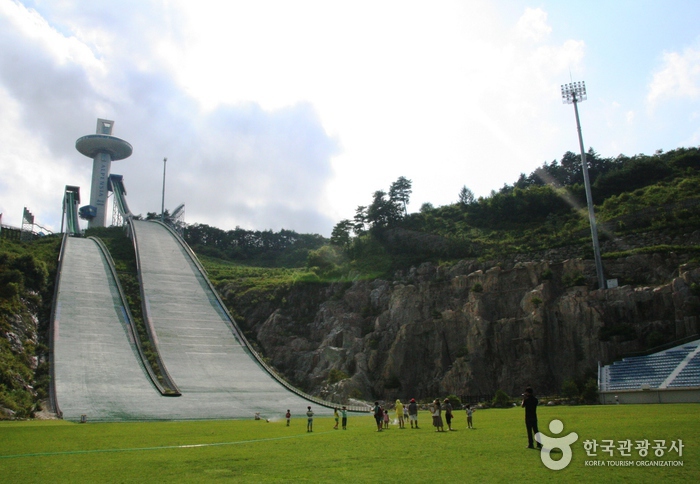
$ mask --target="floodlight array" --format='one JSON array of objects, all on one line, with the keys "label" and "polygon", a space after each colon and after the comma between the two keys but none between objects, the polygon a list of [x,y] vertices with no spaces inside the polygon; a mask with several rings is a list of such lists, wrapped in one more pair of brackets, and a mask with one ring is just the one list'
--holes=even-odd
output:
[{"label": "floodlight array", "polygon": [[567,84],[561,85],[561,90],[563,103],[570,104],[576,102],[585,101],[587,98],[585,83],[583,80],[578,82],[574,82]]}]

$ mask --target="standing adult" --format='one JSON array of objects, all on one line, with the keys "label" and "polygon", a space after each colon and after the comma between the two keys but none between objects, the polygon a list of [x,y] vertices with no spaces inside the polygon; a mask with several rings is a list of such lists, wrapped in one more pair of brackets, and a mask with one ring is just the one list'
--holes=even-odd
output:
[{"label": "standing adult", "polygon": [[343,406],[341,411],[342,421],[342,429],[345,430],[346,430],[347,420],[347,410],[346,406]]},{"label": "standing adult", "polygon": [[307,432],[312,432],[313,430],[313,420],[314,412],[312,411],[310,405],[309,407],[308,405],[306,414],[307,416]]},{"label": "standing adult", "polygon": [[418,411],[417,404],[415,398],[412,398],[408,406],[408,412],[411,428],[414,428],[414,421],[415,423],[415,428],[418,429]]},{"label": "standing adult", "polygon": [[404,425],[404,408],[400,400],[401,399],[397,399],[395,405],[396,416],[398,421],[399,427],[401,429],[405,428]]},{"label": "standing adult", "polygon": [[[539,432],[538,429],[537,413],[536,412],[538,404],[538,400],[534,395],[532,387],[527,387],[525,391],[522,395],[523,399],[521,407],[525,408],[525,421],[528,437],[528,448],[534,448],[534,443],[533,436]],[[541,448],[542,444],[538,442],[536,447]]]},{"label": "standing adult", "polygon": [[442,417],[442,410],[441,405],[439,399],[435,399],[431,408],[433,419],[433,424],[436,428],[436,432],[444,431],[444,425]]},{"label": "standing adult", "polygon": [[444,402],[445,418],[448,428],[449,431],[452,431],[451,422],[453,417],[453,413],[452,412],[453,408],[450,402],[449,398],[445,398]]},{"label": "standing adult", "polygon": [[377,431],[382,431],[383,419],[384,412],[378,401],[375,401],[374,407],[373,409],[373,413],[377,426]]}]

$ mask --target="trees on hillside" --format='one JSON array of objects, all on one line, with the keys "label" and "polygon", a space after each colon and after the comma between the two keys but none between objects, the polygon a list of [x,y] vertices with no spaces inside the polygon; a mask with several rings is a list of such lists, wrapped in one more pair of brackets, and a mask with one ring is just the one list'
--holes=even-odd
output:
[{"label": "trees on hillside", "polygon": [[[449,246],[449,251],[441,249],[440,254],[474,253],[473,241],[481,231],[500,230],[512,230],[525,233],[543,230],[553,232],[553,227],[573,229],[578,218],[576,207],[585,206],[585,196],[581,166],[581,156],[569,151],[559,159],[544,164],[529,174],[522,173],[513,184],[505,184],[500,190],[492,190],[489,196],[476,198],[466,185],[459,190],[457,203],[436,208],[428,202],[422,205],[419,212],[408,215],[407,208],[411,193],[412,181],[400,176],[387,191],[381,190],[374,191],[370,204],[357,207],[354,218],[340,221],[333,230],[332,243],[356,259],[365,257],[363,247],[379,244],[391,257],[405,257],[407,253],[416,258],[438,254],[438,247]],[[679,177],[694,176],[695,171],[700,171],[700,148],[682,148],[665,153],[660,150],[651,156],[637,155],[630,157],[603,158],[591,148],[586,156],[595,202],[599,204],[609,197]]]},{"label": "trees on hillside", "polygon": [[458,197],[458,203],[463,206],[468,206],[476,201],[474,194],[471,190],[464,185],[460,191]]},{"label": "trees on hillside", "polygon": [[[283,229],[276,233],[271,230],[261,231],[250,231],[237,227],[233,230],[226,231],[203,224],[195,224],[187,226],[184,237],[189,244],[206,254],[235,260],[266,259],[274,259],[284,252],[306,252],[320,247],[327,241],[322,236],[315,234],[299,234],[294,231]],[[305,253],[290,259],[289,263],[293,263],[295,259],[307,257]]]},{"label": "trees on hillside", "polygon": [[402,176],[390,185],[389,198],[390,202],[403,208],[403,216],[407,216],[407,205],[410,199],[412,185],[412,181]]},{"label": "trees on hillside", "polygon": [[407,216],[407,208],[412,190],[412,181],[402,176],[391,184],[388,194],[383,190],[374,191],[371,204],[367,206],[358,206],[353,221],[346,219],[342,220],[334,227],[331,238],[331,244],[349,247],[350,231],[358,237],[370,232],[376,232],[395,225]]}]

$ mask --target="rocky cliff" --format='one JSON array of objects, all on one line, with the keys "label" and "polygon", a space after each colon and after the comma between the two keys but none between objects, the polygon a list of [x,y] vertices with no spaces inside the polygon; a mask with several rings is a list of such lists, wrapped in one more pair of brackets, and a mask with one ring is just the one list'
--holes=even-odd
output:
[{"label": "rocky cliff", "polygon": [[639,255],[605,262],[606,277],[636,283],[605,290],[593,290],[596,279],[593,261],[581,260],[497,263],[464,261],[446,267],[427,263],[395,275],[392,280],[360,280],[350,283],[296,285],[268,296],[264,302],[228,299],[239,316],[239,322],[275,367],[293,383],[314,394],[339,402],[351,397],[370,399],[419,398],[440,395],[486,395],[501,389],[513,395],[529,384],[542,393],[558,391],[563,381],[595,374],[599,362],[610,363],[621,355],[700,332],[699,267],[685,256],[668,253],[661,255]]}]

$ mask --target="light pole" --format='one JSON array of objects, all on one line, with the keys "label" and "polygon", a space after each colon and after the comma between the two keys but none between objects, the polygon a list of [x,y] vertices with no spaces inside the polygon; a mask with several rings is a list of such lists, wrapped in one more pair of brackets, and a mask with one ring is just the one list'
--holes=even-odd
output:
[{"label": "light pole", "polygon": [[167,158],[166,156],[163,160],[164,165],[163,176],[162,198],[161,217],[161,222],[164,222],[164,203],[165,187],[166,167]]},{"label": "light pole", "polygon": [[594,211],[594,207],[592,198],[591,187],[579,118],[577,103],[586,100],[587,96],[585,82],[581,81],[562,85],[561,90],[563,102],[566,104],[573,104],[575,112],[576,122],[581,154],[581,159],[589,218],[591,230],[598,283],[600,289],[605,289],[606,287],[601,258],[597,228]]}]

